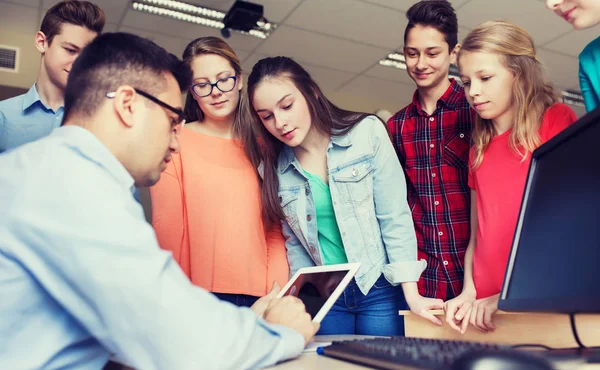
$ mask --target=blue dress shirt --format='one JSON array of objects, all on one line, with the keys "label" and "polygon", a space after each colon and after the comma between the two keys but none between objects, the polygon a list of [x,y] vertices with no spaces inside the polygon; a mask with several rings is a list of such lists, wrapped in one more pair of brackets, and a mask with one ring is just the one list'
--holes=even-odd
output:
[{"label": "blue dress shirt", "polygon": [[41,101],[35,84],[26,93],[6,100],[0,101],[0,153],[10,149],[46,136],[50,134],[53,129],[60,126],[63,116],[64,110],[62,106],[55,111],[48,107]]},{"label": "blue dress shirt", "polygon": [[238,308],[191,284],[169,253],[160,249],[151,226],[145,221],[142,208],[132,197],[133,179],[123,166],[95,136],[82,127],[67,126],[55,129],[50,136],[0,155],[0,298],[0,369],[101,369],[112,354],[137,369],[237,369],[263,367],[300,354],[304,346],[303,336],[285,327],[266,323],[247,308]]}]

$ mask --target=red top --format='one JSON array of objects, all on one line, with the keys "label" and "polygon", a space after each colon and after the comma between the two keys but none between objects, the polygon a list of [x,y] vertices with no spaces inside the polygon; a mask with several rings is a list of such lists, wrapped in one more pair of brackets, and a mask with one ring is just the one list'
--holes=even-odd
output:
[{"label": "red top", "polygon": [[[493,138],[484,155],[483,161],[477,169],[469,172],[469,185],[476,193],[478,224],[473,261],[473,277],[478,299],[483,298],[500,293],[511,248],[531,158],[530,154],[525,160],[509,148],[509,139],[512,129]],[[538,132],[543,144],[578,119],[573,110],[565,104],[558,103],[547,109]],[[474,147],[470,154],[473,159]]]},{"label": "red top", "polygon": [[470,144],[472,121],[472,112],[466,99],[463,88],[452,79],[451,84],[443,95],[438,99],[436,109],[432,115],[427,114],[420,105],[415,91],[412,103],[395,114],[388,122],[392,140],[402,166],[406,174],[408,202],[412,212],[418,244],[418,258],[426,260],[427,266],[418,283],[420,295],[446,300],[448,290],[454,296],[461,293],[464,274],[463,270],[464,256],[469,241],[470,231],[470,190],[468,186],[468,157]]}]

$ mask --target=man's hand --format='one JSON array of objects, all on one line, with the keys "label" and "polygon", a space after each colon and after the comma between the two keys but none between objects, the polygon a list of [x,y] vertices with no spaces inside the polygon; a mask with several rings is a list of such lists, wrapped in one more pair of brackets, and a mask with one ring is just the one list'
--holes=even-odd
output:
[{"label": "man's hand", "polygon": [[320,325],[317,323],[313,323],[311,316],[307,313],[304,305],[302,301],[296,297],[292,296],[285,296],[285,297],[272,300],[264,314],[264,320],[270,323],[283,325],[300,333],[305,338],[305,343],[306,345],[319,329]]},{"label": "man's hand", "polygon": [[446,322],[455,330],[462,334],[464,334],[468,325],[473,302],[476,300],[476,293],[463,291],[460,295],[444,303],[444,308],[446,316]]},{"label": "man's hand", "polygon": [[271,289],[268,294],[258,299],[250,308],[260,317],[262,317],[272,301],[274,300],[279,293],[281,289],[276,280],[273,284]]},{"label": "man's hand", "polygon": [[492,296],[477,300],[473,303],[469,321],[471,324],[481,331],[486,332],[495,330],[496,328],[492,321],[492,315],[498,310],[499,294],[497,294]]}]

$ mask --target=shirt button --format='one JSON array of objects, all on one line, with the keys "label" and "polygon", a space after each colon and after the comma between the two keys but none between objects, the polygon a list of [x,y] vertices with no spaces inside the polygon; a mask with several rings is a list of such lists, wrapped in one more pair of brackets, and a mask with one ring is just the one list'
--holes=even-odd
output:
[{"label": "shirt button", "polygon": [[310,189],[307,188],[305,191],[305,195],[307,195],[307,197],[310,193]]},{"label": "shirt button", "polygon": [[310,248],[311,253],[315,253],[315,248],[311,245],[309,245],[309,250]]},{"label": "shirt button", "polygon": [[432,143],[431,145],[430,143],[430,148],[434,148],[435,145]]},{"label": "shirt button", "polygon": [[438,232],[439,237],[440,236],[443,236],[443,232],[439,231],[441,232]]},{"label": "shirt button", "polygon": [[446,267],[448,265],[448,261],[444,260],[443,263]]},{"label": "shirt button", "polygon": [[436,174],[434,173],[433,172],[431,176],[433,177],[436,177]]},{"label": "shirt button", "polygon": [[434,117],[430,117],[429,121],[430,119],[430,121],[434,121]]},{"label": "shirt button", "polygon": [[282,198],[280,195],[279,200],[280,204],[282,202]]},{"label": "shirt button", "polygon": [[437,207],[439,205],[439,201],[435,201],[434,203]]},{"label": "shirt button", "polygon": [[310,214],[308,216],[307,214],[307,218],[306,216],[307,221],[311,221],[312,218]]},{"label": "shirt button", "polygon": [[464,138],[465,135],[462,133],[460,133],[459,136],[460,138]]}]

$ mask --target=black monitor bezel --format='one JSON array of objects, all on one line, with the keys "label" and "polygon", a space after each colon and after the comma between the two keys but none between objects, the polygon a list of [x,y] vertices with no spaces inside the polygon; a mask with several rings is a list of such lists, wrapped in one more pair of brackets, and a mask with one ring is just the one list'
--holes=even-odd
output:
[{"label": "black monitor bezel", "polygon": [[569,299],[546,298],[542,299],[538,298],[525,299],[521,298],[507,298],[511,279],[512,271],[519,246],[519,238],[523,225],[523,221],[527,207],[532,184],[536,178],[536,172],[537,162],[550,152],[554,150],[566,141],[588,129],[595,124],[600,124],[600,107],[587,114],[550,140],[533,151],[517,224],[509,257],[499,301],[498,308],[503,311],[524,312],[582,313],[600,313],[600,297],[569,297]]}]

